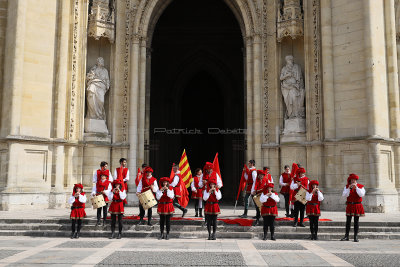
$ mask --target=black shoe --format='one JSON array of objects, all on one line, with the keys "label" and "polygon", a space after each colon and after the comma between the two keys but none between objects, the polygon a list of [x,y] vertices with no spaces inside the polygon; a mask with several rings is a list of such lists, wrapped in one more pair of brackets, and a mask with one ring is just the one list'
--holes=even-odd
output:
[{"label": "black shoe", "polygon": [[202,208],[200,208],[199,211],[199,217],[203,218],[201,217],[203,217],[202,211]]},{"label": "black shoe", "polygon": [[121,239],[121,233],[118,233],[117,238],[117,239]]},{"label": "black shoe", "polygon": [[75,234],[75,232],[72,232],[70,238],[73,239]]},{"label": "black shoe", "polygon": [[247,218],[247,210],[245,210],[243,214],[240,216],[238,217],[243,218]]},{"label": "black shoe", "polygon": [[271,239],[272,241],[276,241],[276,240],[273,234],[271,234]]},{"label": "black shoe", "polygon": [[147,224],[148,226],[152,226],[153,225],[150,220],[149,220]]},{"label": "black shoe", "polygon": [[79,234],[81,233],[77,232],[74,237],[75,239],[79,239]]},{"label": "black shoe", "polygon": [[214,232],[212,235],[212,240],[216,240],[216,236]]},{"label": "black shoe", "polygon": [[186,214],[188,210],[185,208],[183,211],[182,217],[184,217]]},{"label": "black shoe", "polygon": [[194,217],[199,217],[198,213],[196,213]]},{"label": "black shoe", "polygon": [[77,232],[74,233],[72,238],[76,238],[77,234]]},{"label": "black shoe", "polygon": [[313,240],[314,237],[312,233],[311,235],[306,238],[312,240]]},{"label": "black shoe", "polygon": [[301,224],[300,222],[299,227],[307,227],[302,223]]},{"label": "black shoe", "polygon": [[263,238],[264,241],[268,240],[267,239],[267,235],[268,234],[264,233]]},{"label": "black shoe", "polygon": [[359,242],[359,240],[355,234],[354,238],[354,242]]},{"label": "black shoe", "polygon": [[314,236],[314,240],[318,240],[317,234],[315,232]]},{"label": "black shoe", "polygon": [[259,223],[259,219],[256,219],[253,225],[253,226],[257,226]]},{"label": "black shoe", "polygon": [[160,233],[160,237],[159,235],[158,240],[159,240],[163,239],[164,235],[163,233]]},{"label": "black shoe", "polygon": [[208,241],[209,240],[211,240],[211,233],[209,233]]},{"label": "black shoe", "polygon": [[252,219],[257,219],[257,216],[253,216]]},{"label": "black shoe", "polygon": [[145,223],[143,219],[140,219],[139,223],[137,224],[139,225],[143,225]]},{"label": "black shoe", "polygon": [[290,214],[285,214],[285,217],[290,217]]},{"label": "black shoe", "polygon": [[115,233],[113,231],[109,239],[115,239]]},{"label": "black shoe", "polygon": [[293,227],[297,227],[297,222],[294,222]]},{"label": "black shoe", "polygon": [[346,235],[339,241],[349,241],[349,237],[350,236]]},{"label": "black shoe", "polygon": [[104,228],[106,220],[103,220],[103,223],[102,225]]},{"label": "black shoe", "polygon": [[99,226],[100,224],[100,220],[97,220],[95,227]]},{"label": "black shoe", "polygon": [[169,234],[167,233],[164,238],[166,239],[164,240],[169,240]]}]

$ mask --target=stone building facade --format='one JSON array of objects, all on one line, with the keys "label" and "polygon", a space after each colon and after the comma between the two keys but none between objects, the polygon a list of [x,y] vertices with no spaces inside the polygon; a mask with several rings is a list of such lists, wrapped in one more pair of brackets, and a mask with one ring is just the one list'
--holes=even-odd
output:
[{"label": "stone building facade", "polygon": [[[276,181],[284,165],[299,162],[305,167],[310,178],[319,180],[325,195],[324,209],[343,210],[344,200],[340,198],[348,173],[357,173],[367,189],[365,207],[368,212],[393,212],[399,210],[400,170],[400,128],[398,64],[399,52],[400,13],[398,0],[142,0],[0,0],[0,209],[51,208],[64,206],[74,183],[81,182],[89,189],[92,185],[92,174],[102,160],[108,161],[114,170],[120,157],[126,157],[132,173],[144,162],[153,165],[157,177],[168,176],[170,165],[179,160],[183,148],[187,148],[189,163],[193,160],[192,169],[213,158],[216,149],[219,153],[227,202],[235,196],[242,166],[246,160],[255,159],[257,167],[269,166]],[[104,67],[108,70],[110,85],[104,96],[105,123],[106,131],[90,126],[85,118],[87,111],[87,75],[100,56],[104,59]],[[287,55],[291,55],[301,70],[304,92],[304,115],[289,125],[280,77]],[[218,128],[218,135],[209,132],[198,137],[180,133],[167,135],[171,129],[197,128],[197,124],[208,130]],[[129,201],[134,204],[134,177],[131,177]]]}]

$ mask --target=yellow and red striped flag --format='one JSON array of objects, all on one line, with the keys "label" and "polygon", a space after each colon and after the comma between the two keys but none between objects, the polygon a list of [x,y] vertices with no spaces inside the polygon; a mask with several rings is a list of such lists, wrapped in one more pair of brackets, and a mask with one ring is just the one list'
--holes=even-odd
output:
[{"label": "yellow and red striped flag", "polygon": [[186,188],[188,188],[191,184],[192,180],[193,180],[191,171],[187,157],[185,150],[184,148],[179,164],[179,168],[182,178],[182,180]]}]

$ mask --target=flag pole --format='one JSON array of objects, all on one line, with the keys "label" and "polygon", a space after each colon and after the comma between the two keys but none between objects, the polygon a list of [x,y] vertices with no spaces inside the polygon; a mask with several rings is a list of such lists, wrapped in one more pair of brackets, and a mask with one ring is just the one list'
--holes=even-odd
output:
[{"label": "flag pole", "polygon": [[235,214],[237,203],[237,199],[235,202],[234,210],[234,214]]}]

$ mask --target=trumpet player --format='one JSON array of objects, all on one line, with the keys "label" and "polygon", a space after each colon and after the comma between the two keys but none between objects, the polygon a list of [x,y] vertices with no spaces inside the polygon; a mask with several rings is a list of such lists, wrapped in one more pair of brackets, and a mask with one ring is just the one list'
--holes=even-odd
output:
[{"label": "trumpet player", "polygon": [[306,193],[306,200],[308,201],[306,205],[306,214],[308,215],[310,223],[311,240],[318,240],[317,234],[318,232],[318,225],[320,213],[320,203],[324,198],[322,192],[319,190],[318,185],[319,187],[319,182],[315,180],[311,180],[309,185],[309,189]]},{"label": "trumpet player", "polygon": [[[204,190],[203,197],[204,201],[206,201],[205,208],[205,213],[207,216],[207,227],[208,233],[209,235],[208,240],[216,240],[217,217],[220,212],[220,208],[218,202],[222,197],[222,196],[221,192],[217,186],[217,180],[215,176],[213,176],[208,179],[206,190]],[[213,231],[211,235],[211,226],[213,227]]]},{"label": "trumpet player", "polygon": [[[86,197],[85,192],[83,192],[83,185],[79,183],[74,185],[72,194],[69,199],[69,204],[72,204],[71,208],[70,219],[72,220],[71,231],[72,229],[71,238],[79,238],[80,231],[82,222],[82,219],[86,217],[85,209]],[[76,227],[76,223],[77,225],[77,230]]]},{"label": "trumpet player", "polygon": [[[174,198],[174,190],[172,186],[171,187],[169,183],[170,177],[164,177],[159,180],[160,185],[159,189],[156,193],[156,198],[158,201],[157,213],[159,214],[160,218],[160,235],[159,240],[164,239],[169,240],[170,224],[170,219],[174,212],[173,200]],[[164,224],[166,227],[166,234],[164,234]]]},{"label": "trumpet player", "polygon": [[[294,195],[296,195],[301,188],[303,188],[308,191],[309,179],[305,176],[306,170],[303,168],[299,168],[297,172],[297,176],[292,182],[290,186],[291,189],[294,190]],[[293,227],[297,227],[298,223],[298,216],[300,212],[300,221],[299,226],[302,227],[306,227],[303,223],[304,218],[305,204],[296,199],[294,203],[294,222]]]},{"label": "trumpet player", "polygon": [[112,233],[110,239],[114,239],[115,237],[115,230],[117,215],[118,217],[119,229],[118,227],[119,232],[117,238],[117,239],[121,239],[122,230],[123,226],[122,221],[122,217],[124,213],[124,208],[123,201],[126,197],[126,192],[124,189],[122,180],[114,180],[112,184],[112,189],[109,193],[108,198],[110,199],[111,203],[109,210],[109,212],[111,215],[111,229]]},{"label": "trumpet player", "polygon": [[359,216],[365,216],[364,209],[362,203],[362,197],[365,196],[365,189],[363,185],[356,182],[360,177],[352,173],[347,179],[347,184],[344,188],[342,196],[347,197],[346,216],[346,231],[345,236],[340,241],[349,241],[349,235],[352,217],[354,216],[354,242],[359,242],[357,237],[359,228]]},{"label": "trumpet player", "polygon": [[275,184],[271,183],[267,183],[264,188],[260,198],[260,202],[263,203],[262,209],[261,210],[261,214],[263,217],[263,229],[264,233],[263,240],[267,240],[267,237],[268,227],[270,228],[271,236],[271,240],[276,240],[274,236],[274,225],[275,217],[279,215],[278,214],[277,204],[280,200],[278,195],[273,189]]}]

